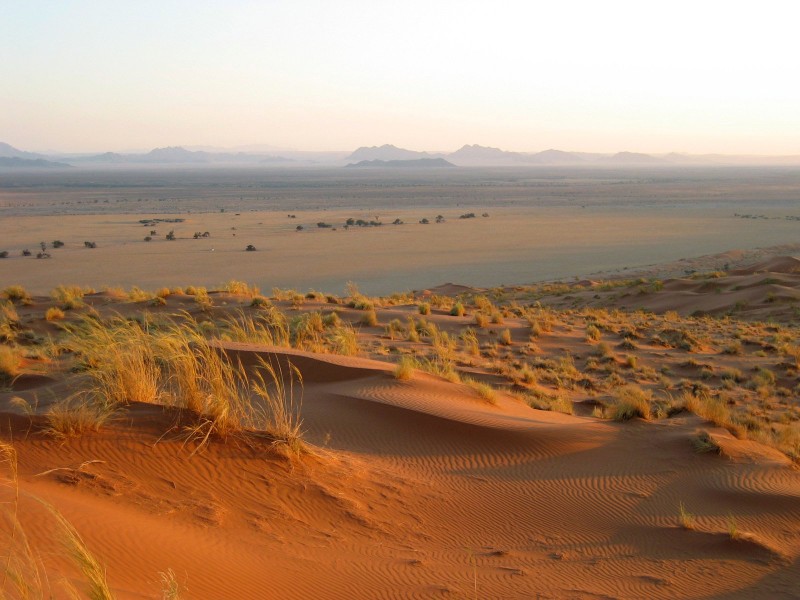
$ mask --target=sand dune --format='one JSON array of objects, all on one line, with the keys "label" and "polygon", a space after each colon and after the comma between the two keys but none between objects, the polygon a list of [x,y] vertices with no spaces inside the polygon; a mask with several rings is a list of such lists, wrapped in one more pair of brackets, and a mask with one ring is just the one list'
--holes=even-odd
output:
[{"label": "sand dune", "polygon": [[[265,358],[291,361],[305,374],[304,425],[314,453],[301,459],[285,459],[263,443],[213,443],[192,458],[177,434],[160,437],[174,424],[175,412],[150,405],[129,405],[101,432],[59,443],[34,434],[39,420],[3,414],[3,431],[13,435],[19,458],[22,521],[31,543],[48,547],[54,535],[46,514],[27,496],[35,495],[58,507],[107,565],[109,580],[122,598],[155,597],[159,571],[173,570],[191,598],[304,598],[463,597],[554,598],[795,597],[800,549],[800,476],[778,452],[754,451],[751,444],[714,429],[724,455],[696,455],[689,440],[707,426],[696,416],[681,416],[662,423],[612,423],[532,409],[507,396],[494,405],[481,401],[470,388],[421,373],[404,382],[393,378],[391,367],[378,361],[229,343],[224,346],[247,364]],[[678,523],[679,502],[696,516],[695,529],[682,529]],[[733,514],[742,539],[731,540],[726,528]],[[26,383],[45,392],[49,383],[44,378]]]},{"label": "sand dune", "polygon": [[[174,577],[184,598],[797,598],[800,551],[800,477],[794,452],[776,442],[796,429],[798,380],[796,302],[800,296],[798,259],[782,255],[738,271],[657,280],[586,281],[493,289],[492,301],[477,288],[453,284],[391,298],[356,298],[376,310],[377,324],[365,320],[357,302],[315,295],[252,300],[255,290],[154,294],[89,293],[54,321],[44,316],[55,300],[40,296],[2,304],[4,347],[21,349],[0,392],[0,435],[14,450],[19,471],[14,475],[9,453],[3,463],[4,546],[13,559],[32,555],[53,597],[67,597],[63,579],[84,592],[86,581],[63,546],[61,531],[44,502],[64,515],[103,564],[116,598],[160,598],[166,578]],[[61,439],[47,433],[49,409],[89,384],[92,369],[64,327],[116,315],[157,332],[167,318],[185,319],[212,337],[211,347],[253,373],[264,360],[302,391],[303,453],[296,454],[251,428],[202,444],[185,429],[192,423],[188,409],[145,402],[123,403],[100,429]],[[225,318],[267,323],[280,312],[291,330],[316,315],[319,351],[235,340]],[[654,416],[618,422],[609,418],[622,389],[651,394]],[[358,356],[332,353],[324,323],[333,314],[358,337]],[[446,363],[458,374],[450,379],[419,369],[400,379],[396,364],[411,356]],[[674,399],[717,400],[716,417]],[[467,307],[464,316],[450,314],[457,297]],[[481,382],[493,385],[491,396],[481,395]]]}]

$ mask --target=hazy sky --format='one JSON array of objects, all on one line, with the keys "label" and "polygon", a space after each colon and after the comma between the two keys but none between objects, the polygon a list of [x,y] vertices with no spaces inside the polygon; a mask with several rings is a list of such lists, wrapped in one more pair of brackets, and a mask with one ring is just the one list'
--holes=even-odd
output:
[{"label": "hazy sky", "polygon": [[172,145],[231,146],[261,144],[312,150],[351,150],[358,146],[391,143],[416,150],[454,150],[467,142],[527,152],[553,148],[584,151],[703,152],[800,154],[800,44],[797,31],[796,2],[612,0],[527,2],[294,0],[290,1],[75,1],[3,0],[0,15],[0,139],[25,150],[93,151],[143,149]]}]

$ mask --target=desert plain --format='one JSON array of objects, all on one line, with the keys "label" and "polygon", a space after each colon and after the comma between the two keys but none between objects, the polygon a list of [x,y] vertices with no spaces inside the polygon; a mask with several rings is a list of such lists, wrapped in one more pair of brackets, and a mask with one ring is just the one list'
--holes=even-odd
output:
[{"label": "desert plain", "polygon": [[3,174],[0,182],[0,268],[0,429],[3,441],[3,595],[14,597],[177,598],[797,598],[800,590],[800,340],[800,177],[794,168],[621,168],[617,169],[460,169],[456,172],[352,173],[341,169],[90,171]]}]

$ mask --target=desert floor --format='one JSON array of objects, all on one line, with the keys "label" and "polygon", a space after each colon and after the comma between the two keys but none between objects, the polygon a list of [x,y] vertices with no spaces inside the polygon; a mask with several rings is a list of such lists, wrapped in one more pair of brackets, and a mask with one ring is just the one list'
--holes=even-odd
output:
[{"label": "desert floor", "polygon": [[[799,222],[792,220],[793,181],[763,183],[763,217],[752,218],[750,193],[715,179],[699,206],[657,199],[678,194],[672,183],[660,184],[638,210],[633,199],[569,206],[548,196],[536,207],[510,199],[484,209],[485,194],[466,207],[446,202],[358,212],[358,202],[332,210],[268,207],[242,211],[234,197],[225,209],[199,213],[194,199],[177,211],[86,210],[64,187],[5,191],[0,240],[13,256],[0,261],[0,400],[3,593],[10,597],[82,597],[153,598],[797,598],[800,587],[800,343],[800,260],[790,256]],[[186,356],[203,365],[227,360],[229,377],[186,376]],[[296,436],[275,425],[282,409],[302,420]],[[266,364],[280,367],[268,389],[273,405],[257,387]],[[344,218],[375,218],[384,226],[342,229]],[[50,259],[17,256],[22,247],[37,252],[38,240],[47,240]],[[239,382],[234,403],[214,384],[222,379]],[[186,221],[143,226],[138,219],[175,217]],[[651,188],[630,175],[615,187]],[[120,191],[102,182],[107,199]],[[445,223],[420,225],[441,213]],[[106,581],[110,595],[95,593]],[[163,237],[174,226],[176,241]]]}]

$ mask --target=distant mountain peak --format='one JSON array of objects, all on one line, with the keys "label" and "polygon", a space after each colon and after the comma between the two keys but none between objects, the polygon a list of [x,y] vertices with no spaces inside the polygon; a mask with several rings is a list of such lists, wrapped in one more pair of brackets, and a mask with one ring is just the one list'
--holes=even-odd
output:
[{"label": "distant mountain peak", "polygon": [[354,151],[347,159],[355,161],[374,160],[381,160],[385,161],[398,160],[408,160],[433,157],[434,156],[426,152],[419,152],[397,147],[391,144],[385,144],[381,146],[361,147]]},{"label": "distant mountain peak", "polygon": [[455,167],[455,165],[442,158],[423,158],[419,159],[393,160],[383,161],[385,160],[364,160],[346,165],[349,168],[368,168],[372,167],[395,168],[426,168]]}]

